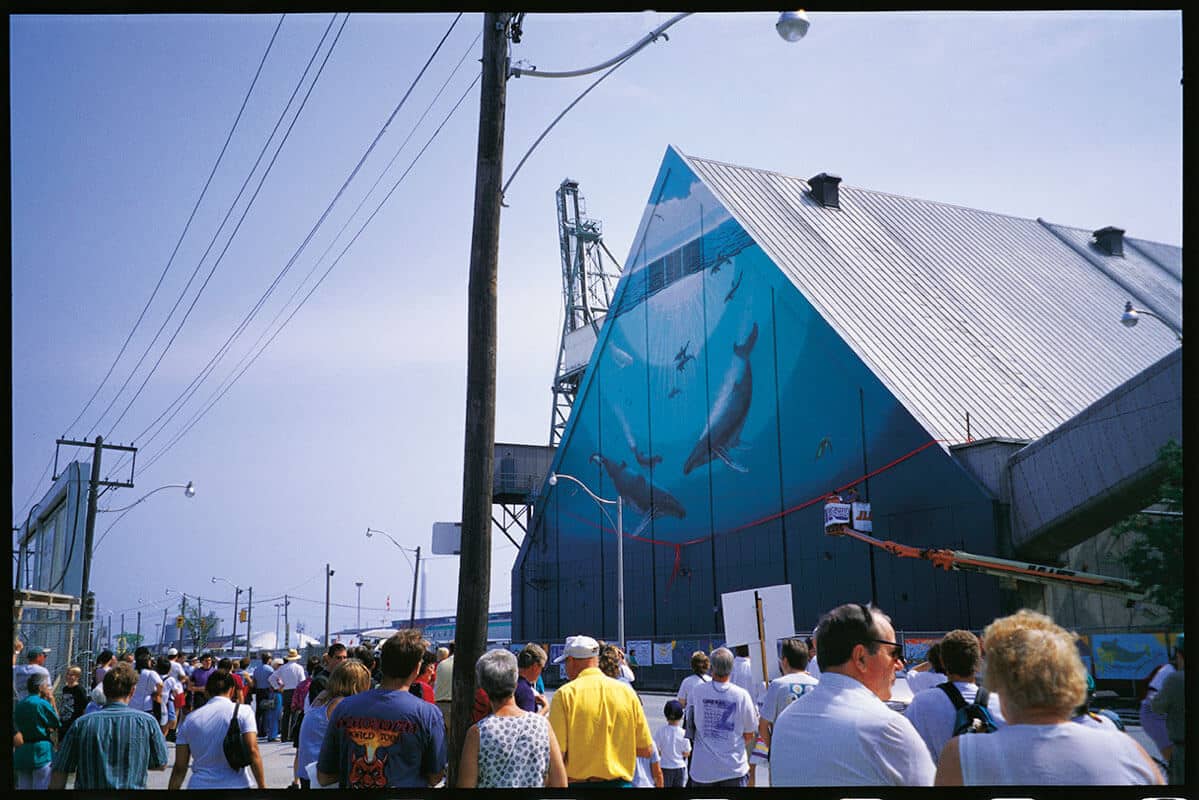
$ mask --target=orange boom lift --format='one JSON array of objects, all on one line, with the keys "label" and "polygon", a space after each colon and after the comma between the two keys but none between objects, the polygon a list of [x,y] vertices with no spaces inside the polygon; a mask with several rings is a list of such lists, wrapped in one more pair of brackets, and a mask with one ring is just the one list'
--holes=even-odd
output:
[{"label": "orange boom lift", "polygon": [[1131,604],[1144,598],[1145,594],[1135,581],[1022,561],[973,554],[963,551],[938,548],[919,548],[887,540],[881,540],[853,527],[853,520],[861,517],[861,509],[865,507],[866,518],[870,518],[868,504],[843,502],[840,496],[832,494],[825,506],[825,534],[832,536],[848,536],[902,558],[925,559],[941,569],[975,572],[1016,580],[1059,586],[1069,586],[1121,597]]}]

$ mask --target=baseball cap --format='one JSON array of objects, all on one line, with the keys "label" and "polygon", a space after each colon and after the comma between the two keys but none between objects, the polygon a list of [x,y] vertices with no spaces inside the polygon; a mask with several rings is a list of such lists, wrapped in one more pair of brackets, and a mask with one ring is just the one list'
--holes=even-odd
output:
[{"label": "baseball cap", "polygon": [[681,704],[678,700],[672,699],[665,704],[664,711],[664,715],[668,720],[673,719],[681,719],[683,716],[683,708]]},{"label": "baseball cap", "polygon": [[178,650],[173,647],[168,649],[167,654],[170,658],[178,655]]},{"label": "baseball cap", "polygon": [[597,657],[599,653],[599,643],[594,639],[585,635],[567,636],[564,654],[554,659],[553,664],[561,664],[567,657],[579,659],[585,659]]},{"label": "baseball cap", "polygon": [[27,659],[33,660],[32,659],[49,653],[50,649],[37,646],[32,646],[25,650]]}]

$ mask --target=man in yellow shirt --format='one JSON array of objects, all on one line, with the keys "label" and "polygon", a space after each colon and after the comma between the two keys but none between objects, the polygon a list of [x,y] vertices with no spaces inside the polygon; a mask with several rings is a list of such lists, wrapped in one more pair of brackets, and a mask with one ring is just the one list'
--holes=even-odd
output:
[{"label": "man in yellow shirt", "polygon": [[593,786],[631,787],[637,757],[653,757],[652,738],[640,699],[629,685],[606,676],[598,668],[599,644],[589,636],[567,637],[565,653],[553,662],[565,664],[569,682],[557,690],[550,705],[549,720],[563,753],[569,783]]}]

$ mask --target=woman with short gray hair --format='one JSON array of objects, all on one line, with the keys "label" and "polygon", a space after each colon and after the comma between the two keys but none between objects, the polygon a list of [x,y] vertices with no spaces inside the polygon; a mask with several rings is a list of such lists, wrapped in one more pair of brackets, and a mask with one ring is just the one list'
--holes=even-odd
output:
[{"label": "woman with short gray hair", "polygon": [[518,675],[517,658],[507,650],[498,649],[483,653],[476,664],[477,684],[487,696],[492,712],[470,727],[463,744],[457,784],[459,788],[526,788],[546,786],[563,787],[567,786],[565,766],[557,740],[545,717],[524,711],[516,705],[515,696]]}]

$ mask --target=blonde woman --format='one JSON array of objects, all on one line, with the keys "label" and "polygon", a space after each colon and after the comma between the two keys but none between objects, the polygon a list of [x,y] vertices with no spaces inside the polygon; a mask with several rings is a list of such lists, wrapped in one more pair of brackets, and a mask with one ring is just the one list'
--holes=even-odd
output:
[{"label": "blonde woman", "polygon": [[984,685],[997,696],[1007,725],[988,735],[964,735],[951,738],[942,749],[935,779],[935,785],[1117,785],[1164,783],[1162,776],[1146,752],[1132,737],[1115,729],[1084,726],[1072,722],[1073,712],[1086,698],[1086,670],[1081,661],[1073,635],[1042,614],[1023,609],[1013,615],[995,620],[983,632],[983,649],[986,654]]},{"label": "blonde woman", "polygon": [[329,717],[342,699],[367,690],[371,685],[371,674],[364,664],[356,660],[347,660],[339,663],[330,675],[325,689],[316,697],[308,711],[304,713],[300,726],[298,747],[293,768],[294,784],[306,789],[310,787],[310,779],[307,770],[308,765],[317,761],[328,726]]}]

